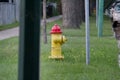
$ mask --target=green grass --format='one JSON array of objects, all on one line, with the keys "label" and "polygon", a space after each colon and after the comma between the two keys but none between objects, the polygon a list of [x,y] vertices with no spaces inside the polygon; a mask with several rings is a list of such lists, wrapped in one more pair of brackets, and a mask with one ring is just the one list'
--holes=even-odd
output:
[{"label": "green grass", "polygon": [[[41,41],[41,62],[40,66],[41,66],[40,72],[41,74],[40,76],[41,80],[120,80],[120,75],[119,77],[120,72],[120,68],[118,66],[117,60],[118,52],[117,43],[114,37],[113,36],[113,32],[112,32],[110,20],[107,18],[105,18],[103,32],[103,37],[99,38],[97,36],[97,28],[95,22],[95,17],[92,17],[90,25],[90,64],[88,65],[85,64],[85,58],[86,54],[85,47],[85,24],[82,24],[80,30],[70,29],[61,29],[63,30],[63,34],[67,37],[68,41],[62,46],[62,53],[64,56],[65,57],[64,60],[52,60],[48,58],[50,55],[51,44],[50,43],[50,36],[49,32],[50,32],[52,26],[56,23],[60,25],[62,21],[60,20],[50,23],[47,26],[48,40],[48,44],[43,44],[43,41]],[[0,80],[17,80],[18,70],[18,36],[17,38],[5,39],[7,40],[0,41]]]},{"label": "green grass", "polygon": [[4,25],[0,25],[0,31],[12,28],[16,27],[20,24],[17,22],[13,22],[15,23]]},{"label": "green grass", "polygon": [[16,38],[12,38],[10,39],[5,40],[1,41],[0,42],[0,80],[17,80],[17,72],[18,66],[17,68],[18,62],[18,39]]}]

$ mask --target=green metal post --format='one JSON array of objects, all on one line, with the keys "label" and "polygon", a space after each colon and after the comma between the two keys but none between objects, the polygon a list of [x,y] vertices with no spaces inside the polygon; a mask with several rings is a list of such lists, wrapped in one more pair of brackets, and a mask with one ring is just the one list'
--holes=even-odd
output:
[{"label": "green metal post", "polygon": [[103,12],[104,4],[104,0],[99,0],[99,7],[98,20],[98,37],[102,37],[103,31]]},{"label": "green metal post", "polygon": [[40,61],[39,56],[40,52],[39,54],[40,46],[39,48],[40,36],[40,1],[42,0],[21,0],[20,22],[20,35],[19,39],[20,41],[19,46],[20,44],[19,49],[19,65],[18,76],[18,80],[39,80],[39,59]]}]

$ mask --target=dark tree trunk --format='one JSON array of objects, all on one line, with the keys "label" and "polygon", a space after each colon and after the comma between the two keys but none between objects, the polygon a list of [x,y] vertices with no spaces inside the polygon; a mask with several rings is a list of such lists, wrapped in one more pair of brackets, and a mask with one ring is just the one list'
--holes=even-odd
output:
[{"label": "dark tree trunk", "polygon": [[81,7],[81,3],[82,5],[81,0],[61,0],[62,2],[62,6],[63,20],[63,27],[66,28],[80,28],[81,20],[81,9],[82,11]]}]

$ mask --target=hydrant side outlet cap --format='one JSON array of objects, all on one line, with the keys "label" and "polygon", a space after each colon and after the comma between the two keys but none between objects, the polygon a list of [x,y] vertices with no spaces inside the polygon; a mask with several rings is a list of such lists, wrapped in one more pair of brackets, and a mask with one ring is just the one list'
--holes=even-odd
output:
[{"label": "hydrant side outlet cap", "polygon": [[52,28],[50,33],[53,34],[61,34],[62,32],[60,27],[56,24],[52,27]]}]

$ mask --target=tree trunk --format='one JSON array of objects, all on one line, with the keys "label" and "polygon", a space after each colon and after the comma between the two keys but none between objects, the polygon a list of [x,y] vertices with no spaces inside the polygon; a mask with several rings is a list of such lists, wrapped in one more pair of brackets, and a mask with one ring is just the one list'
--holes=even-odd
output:
[{"label": "tree trunk", "polygon": [[43,36],[44,44],[48,43],[47,42],[47,38],[46,25],[46,0],[43,0]]},{"label": "tree trunk", "polygon": [[62,2],[62,6],[63,20],[63,27],[66,28],[80,28],[81,20],[81,10],[83,10],[79,8],[81,8],[80,4],[81,6],[81,0],[61,0]]}]

